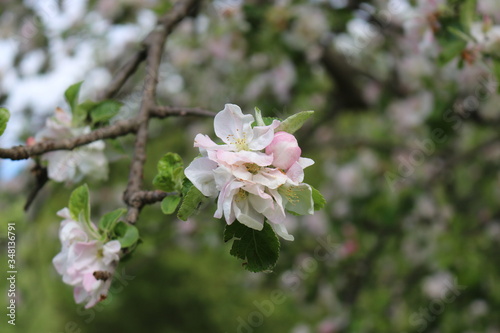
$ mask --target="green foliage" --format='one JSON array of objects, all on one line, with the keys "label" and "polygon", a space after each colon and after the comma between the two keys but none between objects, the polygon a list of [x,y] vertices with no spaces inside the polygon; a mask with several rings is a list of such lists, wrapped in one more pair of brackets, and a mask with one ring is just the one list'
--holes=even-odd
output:
[{"label": "green foliage", "polygon": [[74,114],[74,112],[78,103],[79,92],[83,81],[80,82],[76,83],[67,88],[67,89],[64,94],[66,101],[70,107],[70,108],[73,113],[73,117],[78,116]]},{"label": "green foliage", "polygon": [[460,9],[460,22],[463,27],[468,32],[472,24],[475,20],[477,16],[476,8],[477,6],[477,1],[475,0],[464,0]]},{"label": "green foliage", "polygon": [[189,217],[195,213],[199,206],[206,198],[195,186],[191,186],[188,191],[184,198],[181,206],[179,210],[177,215],[180,220],[186,221]]},{"label": "green foliage", "polygon": [[121,216],[126,213],[126,209],[122,208],[120,208],[106,214],[102,216],[98,224],[99,230],[103,232],[104,234],[108,234],[111,230],[113,230],[116,224]]},{"label": "green foliage", "polygon": [[5,130],[10,117],[10,113],[7,109],[3,108],[0,108],[0,137],[4,132]]},{"label": "green foliage", "polygon": [[173,214],[179,205],[181,198],[179,195],[175,195],[171,196],[168,196],[163,199],[161,203],[161,208],[163,213],[169,215],[169,214]]},{"label": "green foliage", "polygon": [[182,158],[178,154],[174,153],[166,153],[160,160],[157,165],[158,173],[155,177],[153,181],[153,185],[157,188],[166,192],[177,191],[180,193],[182,190],[182,186],[184,178],[184,170]]},{"label": "green foliage", "polygon": [[442,48],[441,52],[439,56],[438,61],[440,65],[444,65],[446,64],[453,59],[461,54],[461,52],[465,49],[467,42],[461,39],[454,39],[456,40],[446,41],[447,42],[441,44]]},{"label": "green foliage", "polygon": [[131,246],[135,244],[139,239],[139,233],[137,228],[133,225],[123,222],[118,222],[115,227],[114,231],[116,238],[120,243],[122,248],[126,248]]},{"label": "green foliage", "polygon": [[325,207],[326,201],[322,194],[315,188],[311,186],[312,192],[312,197],[314,204],[314,210],[319,210]]},{"label": "green foliage", "polygon": [[252,272],[257,272],[268,271],[273,269],[279,257],[280,245],[278,238],[269,224],[265,221],[263,229],[259,231],[250,228],[236,221],[225,227],[224,234],[224,241],[227,242],[233,239],[233,244],[230,251],[230,254],[240,259],[245,260],[243,264],[246,269]]},{"label": "green foliage", "polygon": [[292,134],[303,126],[303,125],[314,113],[314,111],[303,111],[289,117],[282,122],[278,128],[276,128],[275,132],[282,131]]},{"label": "green foliage", "polygon": [[73,219],[78,222],[80,217],[84,217],[82,222],[90,223],[90,209],[89,196],[89,192],[87,184],[83,184],[77,188],[71,193],[69,201],[69,209],[72,220]]},{"label": "green foliage", "polygon": [[106,100],[99,103],[89,110],[89,112],[92,122],[94,125],[98,123],[104,123],[108,121],[116,115],[119,111],[123,104],[119,102],[112,100]]}]

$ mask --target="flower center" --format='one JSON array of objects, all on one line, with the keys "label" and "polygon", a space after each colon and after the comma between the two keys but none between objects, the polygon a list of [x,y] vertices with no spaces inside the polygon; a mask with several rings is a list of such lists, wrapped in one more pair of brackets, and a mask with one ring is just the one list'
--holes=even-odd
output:
[{"label": "flower center", "polygon": [[240,188],[238,192],[235,196],[235,200],[236,202],[240,202],[246,199],[248,195],[248,192]]},{"label": "flower center", "polygon": [[254,175],[255,175],[260,171],[261,167],[254,163],[246,163],[244,164],[248,172],[249,172]]},{"label": "flower center", "polygon": [[[239,138],[234,138],[236,137],[232,134],[229,134],[226,138],[229,142],[230,140],[235,147],[236,145],[236,147],[238,151],[245,150],[249,150],[248,144],[246,136],[246,133],[243,133],[243,137]],[[235,131],[239,131],[238,129]]]}]

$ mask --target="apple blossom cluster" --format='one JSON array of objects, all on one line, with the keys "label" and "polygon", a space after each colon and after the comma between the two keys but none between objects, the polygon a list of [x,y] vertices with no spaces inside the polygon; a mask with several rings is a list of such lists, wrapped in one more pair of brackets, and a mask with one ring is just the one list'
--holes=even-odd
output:
[{"label": "apple blossom cluster", "polygon": [[[108,163],[103,151],[105,147],[104,141],[99,140],[71,150],[61,150],[48,152],[42,155],[42,160],[47,162],[48,177],[54,181],[61,182],[75,183],[80,181],[85,176],[90,176],[96,179],[106,179],[108,172]],[[53,117],[47,119],[45,128],[37,134],[35,141],[54,140],[62,140],[80,136],[91,132],[90,126],[76,127],[72,124],[72,115],[59,108],[57,108]]]},{"label": "apple blossom cluster", "polygon": [[217,198],[217,209],[213,217],[220,218],[224,217],[229,226],[236,220],[250,228],[262,231],[266,218],[278,235],[287,240],[294,240],[293,236],[288,233],[284,223],[287,211],[300,215],[312,214],[314,210],[311,186],[304,183],[304,169],[314,163],[311,159],[301,157],[301,150],[294,136],[280,129],[280,120],[274,120],[269,125],[265,125],[258,111],[257,126],[252,127],[255,118],[248,114],[243,114],[239,106],[232,104],[226,104],[224,109],[215,116],[214,127],[217,136],[224,144],[217,144],[206,135],[198,134],[195,138],[194,146],[199,148],[201,156],[192,161],[185,171],[185,175],[202,194],[208,197]]},{"label": "apple blossom cluster", "polygon": [[86,223],[79,221],[73,219],[68,208],[64,208],[58,212],[59,216],[64,218],[61,224],[59,232],[59,237],[62,244],[61,252],[54,257],[53,264],[58,273],[62,276],[63,282],[74,287],[74,298],[76,303],[87,302],[84,308],[90,308],[107,297],[108,291],[111,285],[112,277],[115,271],[120,258],[121,250],[121,243],[117,240],[103,241],[98,232],[97,228],[92,222]]}]

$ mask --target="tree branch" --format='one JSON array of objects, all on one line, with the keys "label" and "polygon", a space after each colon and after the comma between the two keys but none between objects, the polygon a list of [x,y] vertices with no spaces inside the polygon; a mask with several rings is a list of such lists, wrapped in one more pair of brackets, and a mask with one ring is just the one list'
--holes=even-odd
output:
[{"label": "tree branch", "polygon": [[108,87],[98,95],[98,100],[103,100],[111,98],[118,92],[127,80],[137,69],[141,62],[145,60],[147,53],[146,47],[142,47],[132,58],[128,60],[126,64],[122,66],[115,76],[115,77]]},{"label": "tree branch", "polygon": [[146,147],[148,132],[148,126],[150,115],[150,110],[155,106],[156,89],[158,81],[158,72],[165,43],[168,36],[179,22],[187,16],[196,8],[200,0],[185,0],[187,1],[177,2],[172,10],[158,21],[159,25],[149,35],[145,40],[145,44],[147,48],[146,65],[147,76],[146,77],[143,90],[143,96],[138,117],[139,126],[138,126],[134,150],[134,155],[131,165],[127,187],[123,195],[123,200],[129,207],[126,220],[130,223],[135,223],[143,203],[132,200],[135,193],[141,190],[143,179],[144,164],[146,159]]}]

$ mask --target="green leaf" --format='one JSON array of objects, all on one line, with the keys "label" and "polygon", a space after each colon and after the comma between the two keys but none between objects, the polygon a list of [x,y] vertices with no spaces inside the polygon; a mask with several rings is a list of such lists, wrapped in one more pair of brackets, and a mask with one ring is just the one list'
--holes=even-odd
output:
[{"label": "green leaf", "polygon": [[70,107],[72,112],[73,112],[78,104],[78,98],[80,89],[83,82],[83,81],[71,85],[65,92],[64,95],[66,100]]},{"label": "green leaf", "polygon": [[182,190],[182,184],[184,177],[184,172],[183,163],[181,158],[178,154],[172,153],[168,153],[162,157],[158,163],[158,173],[155,177],[153,181],[153,185],[157,188],[166,192],[176,191],[181,192]]},{"label": "green leaf", "polygon": [[460,22],[465,31],[469,31],[472,24],[476,19],[477,13],[476,9],[477,3],[476,5],[476,0],[465,0],[462,4],[460,11]]},{"label": "green leaf", "polygon": [[90,116],[92,120],[92,125],[100,122],[105,122],[109,120],[116,115],[119,111],[123,104],[119,102],[112,100],[108,100],[101,102],[94,106],[90,111]]},{"label": "green leaf", "polygon": [[303,111],[289,117],[283,121],[280,125],[275,131],[276,132],[283,131],[292,134],[296,131],[301,128],[304,123],[314,114],[314,111]]},{"label": "green leaf", "polygon": [[[500,59],[495,59],[497,58],[493,59],[493,72],[495,77],[497,81],[500,80]],[[497,88],[497,92],[499,92],[500,94],[500,85],[498,85]]]},{"label": "green leaf", "polygon": [[314,204],[314,210],[318,210],[322,209],[326,205],[326,201],[322,194],[315,188],[311,186],[312,192],[312,197]]},{"label": "green leaf", "polygon": [[463,40],[459,39],[455,39],[457,40],[448,41],[443,44],[441,44],[442,49],[438,59],[438,62],[441,66],[444,65],[456,57],[460,55],[463,50],[465,49],[467,42]]},{"label": "green leaf", "polygon": [[3,108],[0,108],[0,135],[2,135],[3,134],[5,130],[10,117],[10,113],[7,109]]},{"label": "green leaf", "polygon": [[98,224],[100,230],[107,232],[114,229],[114,227],[116,223],[121,216],[126,213],[126,209],[122,208],[115,210],[106,214],[102,216]]},{"label": "green leaf", "polygon": [[90,110],[91,110],[99,103],[92,101],[88,100],[80,104],[76,105],[72,112],[73,116],[72,119],[73,125],[78,126],[85,125],[89,116]]},{"label": "green leaf", "polygon": [[161,203],[161,208],[163,213],[169,215],[169,214],[173,214],[178,206],[181,200],[181,197],[177,195],[178,196],[168,196],[163,199]]},{"label": "green leaf", "polygon": [[124,248],[129,247],[135,244],[139,239],[139,234],[138,229],[134,226],[124,222],[118,222],[115,227],[114,230],[115,234],[117,237],[116,239],[119,241],[123,249]]},{"label": "green leaf", "polygon": [[260,109],[257,107],[255,107],[255,113],[256,125],[259,126],[265,126],[265,125],[264,121],[262,117],[262,113]]},{"label": "green leaf", "polygon": [[79,221],[80,215],[88,225],[90,222],[90,212],[89,193],[87,184],[83,184],[77,188],[71,193],[69,201],[69,207],[70,215],[75,221]]},{"label": "green leaf", "polygon": [[452,26],[450,26],[449,28],[448,26],[448,31],[457,37],[467,42],[475,42],[475,40],[472,36],[465,32]]},{"label": "green leaf", "polygon": [[262,231],[254,230],[236,221],[230,225],[226,226],[224,233],[224,242],[234,239],[230,254],[240,259],[244,260],[244,268],[252,272],[259,272],[272,270],[278,260],[280,248],[279,240],[271,227],[266,221]]},{"label": "green leaf", "polygon": [[195,186],[191,186],[188,191],[177,214],[178,218],[185,221],[192,215],[193,215],[199,206],[206,198]]}]

